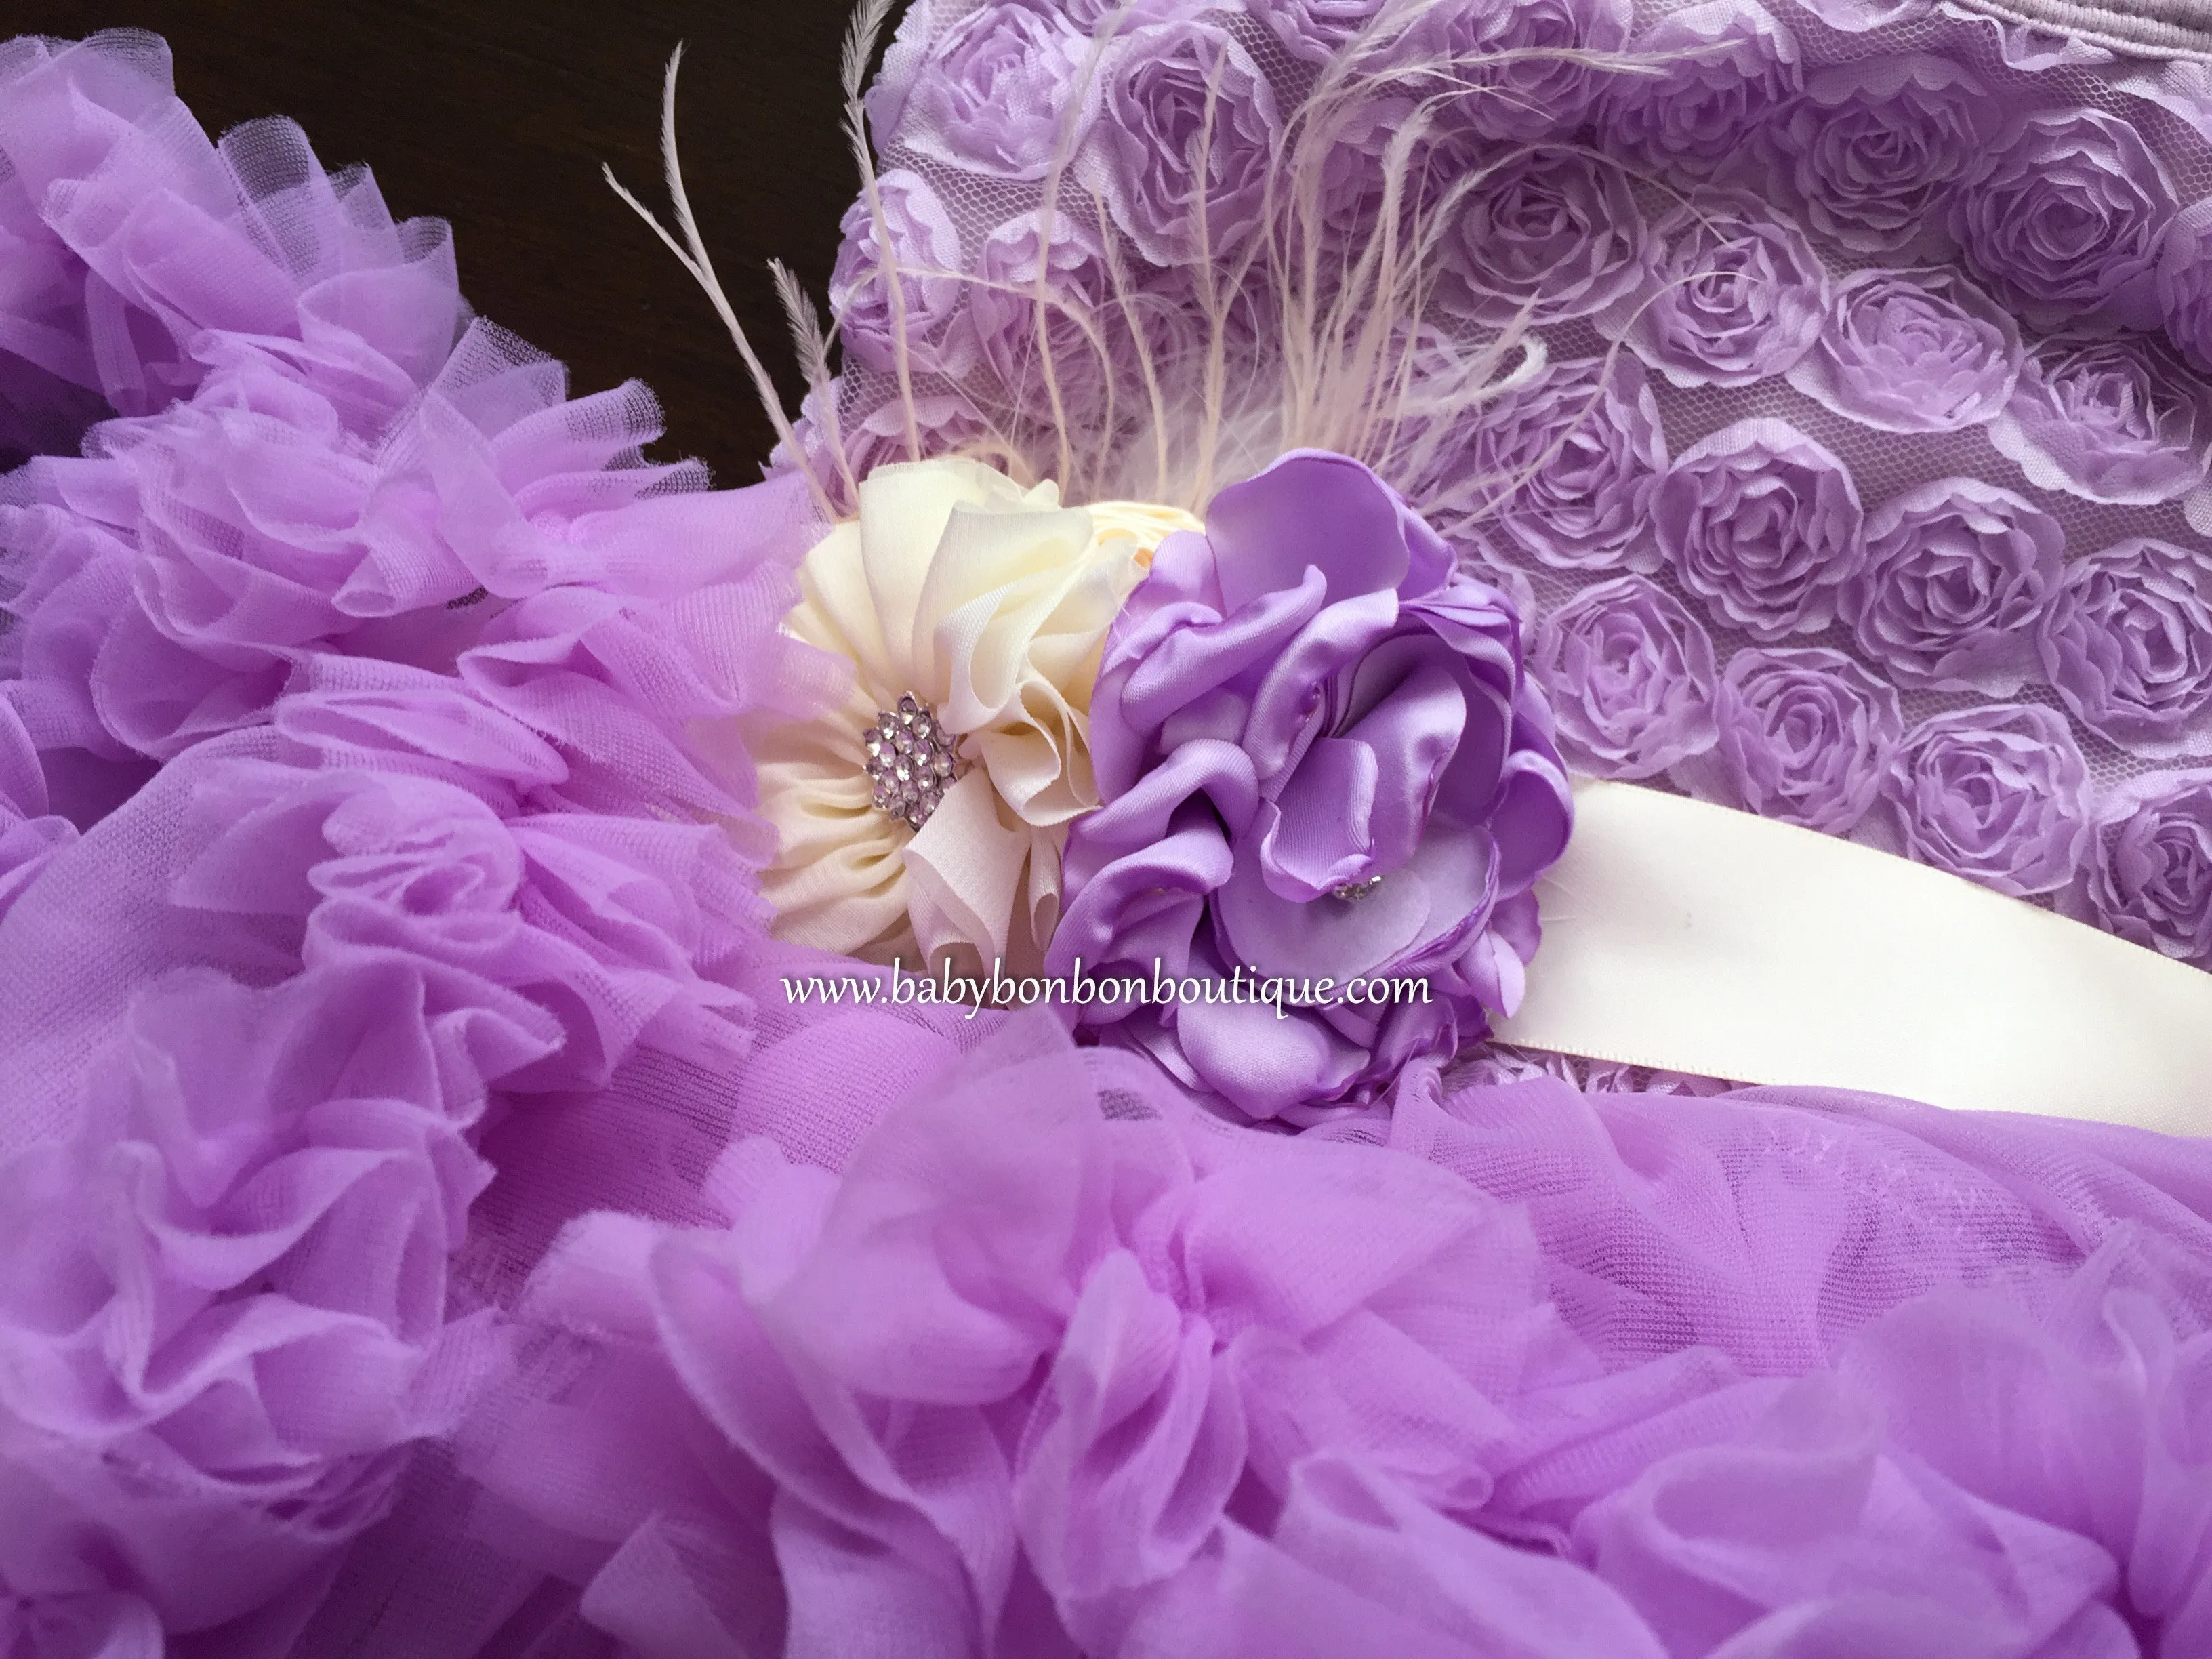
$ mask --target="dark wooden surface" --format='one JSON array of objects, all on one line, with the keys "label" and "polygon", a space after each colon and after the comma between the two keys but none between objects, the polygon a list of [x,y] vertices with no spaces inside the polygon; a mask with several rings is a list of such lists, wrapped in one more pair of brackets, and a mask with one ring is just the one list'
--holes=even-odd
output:
[{"label": "dark wooden surface", "polygon": [[246,0],[0,0],[0,36],[31,32],[75,39],[108,27],[151,29],[170,42],[179,94],[210,134],[258,116],[287,115],[300,123],[326,167],[367,161],[395,215],[442,216],[453,225],[464,292],[478,312],[568,362],[578,392],[641,377],[660,396],[670,431],[655,456],[696,455],[726,484],[752,480],[772,439],[719,321],[675,261],[600,180],[602,161],[666,219],[658,150],[661,70],[676,44],[686,45],[678,111],[687,185],[713,257],[749,332],[797,405],[788,339],[763,262],[781,257],[820,295],[836,247],[837,222],[857,186],[839,126],[837,64],[846,9],[842,0],[355,0],[330,4]]}]

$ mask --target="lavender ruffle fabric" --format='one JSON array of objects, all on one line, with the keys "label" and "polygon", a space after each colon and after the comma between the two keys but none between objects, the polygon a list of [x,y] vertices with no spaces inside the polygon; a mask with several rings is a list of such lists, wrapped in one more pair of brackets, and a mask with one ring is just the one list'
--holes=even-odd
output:
[{"label": "lavender ruffle fabric", "polygon": [[[696,470],[642,465],[652,405],[636,388],[570,401],[557,368],[465,314],[436,228],[390,224],[365,174],[325,176],[292,128],[258,125],[210,147],[173,99],[156,42],[0,48],[0,257],[66,352],[36,405],[42,458],[0,482],[0,1644],[40,1659],[465,1659],[1151,1656],[2185,1656],[2212,1645],[2212,1152],[2135,1132],[1771,1089],[1708,1097],[1535,1081],[1451,1089],[1420,1061],[1390,1091],[1296,1136],[1233,1125],[1144,1054],[1078,1048],[1045,1018],[791,1002],[786,975],[867,970],[770,944],[750,874],[765,855],[729,716],[836,695],[823,664],[777,642],[793,567],[820,526],[794,478],[713,493]],[[1640,578],[1631,623],[1671,637],[1686,692],[1617,674],[1575,740],[1717,746],[1714,654],[1682,606]],[[2146,836],[2103,825],[2088,904],[2191,951],[2173,860],[2202,845],[2203,802],[2177,793]],[[1882,776],[1983,763],[2002,736],[1921,727]],[[1841,526],[1820,463],[1774,440],[1809,481],[1790,511]],[[1007,82],[1047,20],[973,47]],[[977,125],[1012,117],[939,91],[929,96]],[[1352,14],[1313,0],[1313,33]]]}]

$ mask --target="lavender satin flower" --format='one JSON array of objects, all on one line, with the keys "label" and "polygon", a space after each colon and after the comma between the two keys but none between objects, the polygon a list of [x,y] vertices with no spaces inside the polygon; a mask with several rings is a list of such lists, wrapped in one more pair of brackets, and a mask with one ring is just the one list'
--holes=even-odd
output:
[{"label": "lavender satin flower", "polygon": [[1938,432],[1989,423],[2003,412],[2018,381],[2022,350],[2018,331],[2009,314],[1963,278],[1945,270],[1859,271],[1836,286],[1819,341],[1787,377],[1793,386],[1833,411],[1882,431]]},{"label": "lavender satin flower", "polygon": [[910,370],[959,375],[972,363],[965,333],[951,325],[968,287],[960,239],[940,198],[918,174],[902,169],[885,173],[878,180],[877,195],[882,214],[881,226],[864,197],[848,211],[842,226],[844,240],[829,285],[831,309],[846,349],[864,365],[886,372],[896,368],[898,322],[891,283],[885,279],[885,250],[878,229],[888,229],[890,261],[896,267]]},{"label": "lavender satin flower", "polygon": [[1634,41],[1634,54],[1650,60],[1650,71],[1616,76],[1607,98],[1602,124],[1607,148],[1654,167],[1704,178],[1737,157],[1746,140],[1798,91],[1802,81],[1797,42],[1784,25],[1755,0],[1712,0],[1663,16]]},{"label": "lavender satin flower", "polygon": [[1223,258],[1235,252],[1261,225],[1268,177],[1281,141],[1282,125],[1274,93],[1243,45],[1217,20],[1203,17],[1139,31],[1115,46],[1100,70],[1102,111],[1078,170],[1148,262],[1164,267]]},{"label": "lavender satin flower", "polygon": [[2126,540],[2070,563],[2045,615],[2038,641],[2045,672],[2069,706],[2085,724],[2112,741],[2150,755],[2177,753],[2212,739],[2212,555],[2148,538]]},{"label": "lavender satin flower", "polygon": [[1586,61],[1588,55],[1620,52],[1628,42],[1632,7],[1629,0],[1516,0],[1510,4],[1482,3],[1435,5],[1419,11],[1380,57],[1412,67],[1407,82],[1417,93],[1444,100],[1442,118],[1477,136],[1509,143],[1531,143],[1571,132],[1585,121],[1603,89],[1606,72]]},{"label": "lavender satin flower", "polygon": [[1709,754],[1676,770],[1676,776],[1699,795],[1752,812],[1828,834],[1844,835],[1856,826],[1875,802],[1904,732],[1897,693],[1847,655],[1825,648],[1750,649],[1735,653],[1722,678],[1713,705],[1717,741]]},{"label": "lavender satin flower", "polygon": [[2066,908],[2123,937],[2181,960],[2212,967],[2212,769],[2199,769],[2148,778],[2122,791],[2105,811],[2083,876]]},{"label": "lavender satin flower", "polygon": [[1990,441],[2039,487],[2112,505],[2148,505],[2178,499],[2203,484],[2212,454],[2212,389],[2149,337],[2099,338],[2060,335],[2028,347],[2013,396],[1989,431]]},{"label": "lavender satin flower", "polygon": [[1628,575],[1585,589],[1539,624],[1531,665],[1550,696],[1560,749],[1579,769],[1594,776],[1630,780],[1650,777],[1713,745],[1717,665],[1713,647],[1705,627],[1672,596],[1642,576]]},{"label": "lavender satin flower", "polygon": [[1705,190],[1672,210],[1654,225],[1644,283],[1637,294],[1610,310],[1607,319],[1639,356],[1677,386],[1742,386],[1788,371],[1810,349],[1820,331],[1828,298],[1826,272],[1798,228],[1753,197],[1738,191]]},{"label": "lavender satin flower", "polygon": [[1717,614],[1766,644],[1821,629],[1835,618],[1838,587],[1857,574],[1865,559],[1863,508],[1848,471],[1832,453],[1786,422],[1754,419],[1738,422],[1693,446],[1677,460],[1652,496],[1651,514],[1659,549],[1688,587],[1707,600]]},{"label": "lavender satin flower", "polygon": [[2174,194],[2161,167],[2131,125],[2093,108],[2071,107],[2032,112],[2014,121],[1954,203],[1950,226],[1970,268],[1992,295],[2039,329],[2089,323],[2146,329],[2159,325],[2155,270],[2162,236],[2175,210]]},{"label": "lavender satin flower", "polygon": [[1204,532],[1169,536],[1109,635],[1091,705],[1090,741],[1103,805],[1073,825],[1063,864],[1064,908],[1045,971],[1107,977],[1167,974],[1221,991],[1250,986],[1398,975],[1425,979],[1434,1000],[1285,1009],[1217,995],[1084,1011],[1079,1017],[1256,1118],[1307,1115],[1310,1104],[1371,1100],[1412,1056],[1449,1053],[1484,1030],[1484,1011],[1513,1009],[1537,938],[1533,884],[1565,846],[1571,802],[1540,692],[1522,669],[1518,617],[1502,595],[1456,570],[1447,546],[1365,467],[1342,456],[1297,451],[1215,498]]},{"label": "lavender satin flower", "polygon": [[2057,522],[2023,497],[1972,478],[1956,477],[1923,484],[1882,504],[1867,520],[1867,568],[1842,586],[1839,601],[1863,652],[1904,686],[2008,697],[2036,674],[2035,627],[2062,574],[2064,533]]},{"label": "lavender satin flower", "polygon": [[872,123],[879,135],[896,131],[902,146],[964,171],[1020,180],[1038,180],[1079,148],[1091,114],[1076,101],[1076,90],[1091,43],[1051,11],[1021,6],[984,5],[963,16],[927,47],[903,40],[886,59],[883,84],[869,101]]},{"label": "lavender satin flower", "polygon": [[[1061,415],[1076,421],[1103,414],[1112,372],[1110,331],[1119,325],[1109,263],[1096,230],[1064,210],[1049,216],[1033,211],[1000,226],[985,240],[969,301],[967,324],[978,356],[998,381],[1010,406],[1041,419],[1053,418],[1055,386]],[[1036,292],[1041,263],[1044,265],[1042,298]]]},{"label": "lavender satin flower", "polygon": [[1944,213],[1954,188],[1980,163],[1999,106],[1982,82],[1949,59],[1923,55],[1876,55],[1827,68],[1808,78],[1802,99],[1764,135],[1777,187],[1808,228],[1860,253],[1893,252],[1920,243],[1931,255],[1948,252],[1951,245]]},{"label": "lavender satin flower", "polygon": [[1907,854],[1917,860],[2018,896],[2055,891],[2072,881],[2087,840],[2087,766],[2064,718],[2042,704],[1987,705],[1933,716],[1911,732],[1899,750],[1884,784],[1882,799]]},{"label": "lavender satin flower", "polygon": [[1623,355],[1608,366],[1603,358],[1553,362],[1531,382],[1485,409],[1465,448],[1450,458],[1436,485],[1443,501],[1470,514],[1469,532],[1492,561],[1508,567],[1644,571],[1656,569],[1660,557],[1648,530],[1651,497],[1668,460],[1656,403],[1641,368]]},{"label": "lavender satin flower", "polygon": [[2156,292],[2166,335],[2199,368],[2212,371],[2212,198],[2206,198],[2185,209],[2169,224],[2156,269]]},{"label": "lavender satin flower", "polygon": [[1537,149],[1490,165],[1480,183],[1461,198],[1443,234],[1435,301],[1443,311],[1494,327],[1516,319],[1545,324],[1584,316],[1612,304],[1640,282],[1645,229],[1621,168],[1580,151]]}]

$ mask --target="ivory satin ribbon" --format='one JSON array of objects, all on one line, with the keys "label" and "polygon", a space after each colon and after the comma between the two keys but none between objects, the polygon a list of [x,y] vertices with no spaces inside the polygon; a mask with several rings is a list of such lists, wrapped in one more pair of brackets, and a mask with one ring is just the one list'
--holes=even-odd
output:
[{"label": "ivory satin ribbon", "polygon": [[2091,927],[1900,857],[1735,811],[1620,782],[1578,782],[1575,829],[1566,854],[1539,886],[1544,934],[1521,1010],[1498,1027],[1501,1040],[1573,1054],[1762,1084],[1827,1086],[1902,1097],[1947,1107],[2069,1115],[2190,1135],[2212,1133],[2212,975]]}]

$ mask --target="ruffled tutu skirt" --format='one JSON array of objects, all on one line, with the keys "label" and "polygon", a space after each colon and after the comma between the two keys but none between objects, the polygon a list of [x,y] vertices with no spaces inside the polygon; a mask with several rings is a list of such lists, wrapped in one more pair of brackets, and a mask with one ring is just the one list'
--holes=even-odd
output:
[{"label": "ruffled tutu skirt", "polygon": [[[697,466],[647,464],[658,410],[641,386],[572,398],[559,366],[467,311],[442,225],[392,220],[366,172],[328,173],[289,123],[255,123],[210,144],[173,96],[158,42],[118,34],[0,50],[0,1653],[42,1659],[1071,1656],[1859,1656],[2069,1659],[2212,1653],[2212,1154],[2203,1142],[2091,1122],[1958,1111],[1827,1089],[1696,1089],[1617,1068],[1577,1079],[1413,1060],[1367,1103],[1291,1135],[1244,1126],[1141,1050],[1082,1045],[1048,1012],[795,1002],[793,976],[878,971],[772,935],[750,721],[803,719],[842,693],[782,624],[828,519],[803,471],[717,491]],[[848,401],[853,447],[886,425]]]}]

